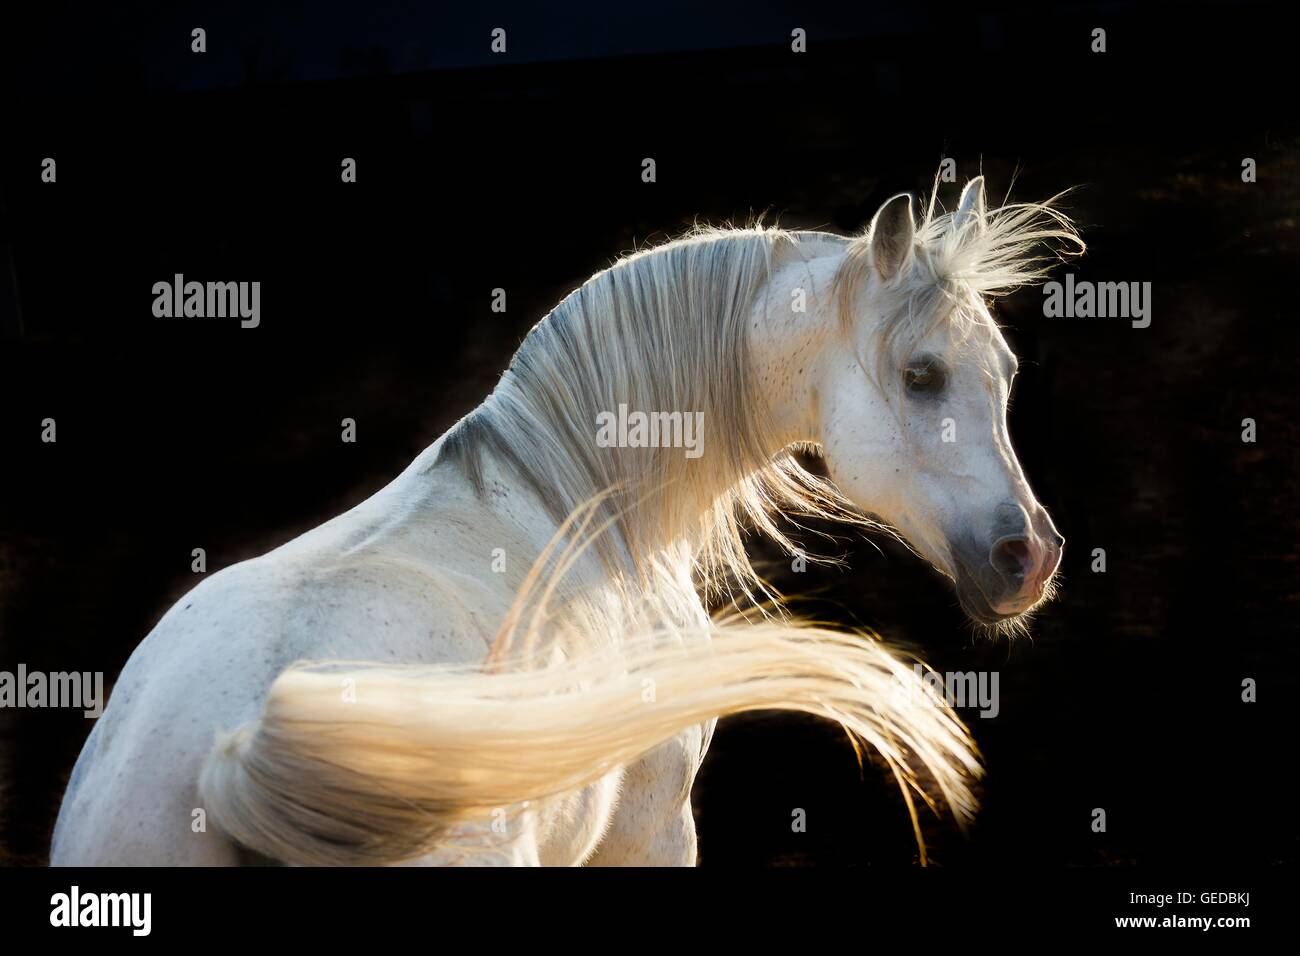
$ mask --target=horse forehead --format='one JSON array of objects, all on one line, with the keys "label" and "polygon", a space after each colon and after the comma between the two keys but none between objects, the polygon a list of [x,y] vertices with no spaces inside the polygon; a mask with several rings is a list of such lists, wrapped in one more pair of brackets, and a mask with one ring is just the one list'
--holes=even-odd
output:
[{"label": "horse forehead", "polygon": [[1010,347],[1000,329],[982,305],[977,319],[964,337],[966,346],[976,359],[986,366],[990,372],[1001,375],[1009,379],[1015,372],[1018,362],[1014,352]]},{"label": "horse forehead", "polygon": [[943,320],[933,325],[919,344],[939,353],[954,356],[960,352],[968,353],[969,357],[985,362],[991,366],[1009,373],[1013,370],[1017,360],[1000,329],[989,314],[982,309],[973,320],[969,317],[959,318],[956,309],[949,312]]},{"label": "horse forehead", "polygon": [[996,358],[999,369],[1008,380],[1014,373],[1018,365],[1018,361],[1015,354],[996,325],[990,321],[987,327],[988,346]]}]

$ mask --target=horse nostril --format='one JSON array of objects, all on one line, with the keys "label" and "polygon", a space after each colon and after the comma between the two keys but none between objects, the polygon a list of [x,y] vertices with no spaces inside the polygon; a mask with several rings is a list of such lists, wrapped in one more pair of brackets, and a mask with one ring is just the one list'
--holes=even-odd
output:
[{"label": "horse nostril", "polygon": [[1032,562],[1030,548],[1025,538],[1007,538],[996,543],[990,553],[990,562],[996,571],[1003,576],[1008,578],[1023,577],[1028,571]]}]

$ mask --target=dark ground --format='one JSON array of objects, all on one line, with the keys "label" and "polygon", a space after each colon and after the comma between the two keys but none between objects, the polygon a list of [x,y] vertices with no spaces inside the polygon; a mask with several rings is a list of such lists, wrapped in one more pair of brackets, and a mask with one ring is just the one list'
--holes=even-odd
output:
[{"label": "dark ground", "polygon": [[[1154,323],[1043,319],[1035,289],[1006,301],[998,311],[1022,360],[1011,427],[1028,474],[1068,540],[1062,598],[1036,622],[1033,640],[992,644],[971,637],[947,585],[898,547],[845,541],[852,569],[774,575],[784,589],[814,596],[808,609],[919,649],[938,670],[999,670],[1002,714],[970,722],[989,766],[982,816],[967,840],[931,817],[926,830],[938,863],[966,867],[1295,862],[1298,836],[1293,811],[1297,612],[1296,274],[1299,263],[1300,141],[1269,8],[1213,6],[1143,14],[1126,5],[1106,7],[1113,52],[1086,54],[1091,12],[1056,15],[1005,4],[826,42],[801,59],[779,46],[388,74],[383,57],[348,59],[332,82],[296,82],[250,37],[244,83],[179,93],[134,63],[82,63],[84,86],[16,98],[3,168],[1,251],[15,283],[0,290],[0,668],[116,671],[163,611],[193,584],[190,549],[206,547],[210,571],[265,551],[372,493],[487,393],[524,331],[559,297],[618,253],[701,220],[743,219],[768,209],[788,226],[857,230],[886,195],[927,186],[941,154],[957,157],[961,179],[983,170],[993,192],[1038,199],[1077,183],[1071,205],[1091,246],[1078,277],[1154,283]],[[908,865],[916,852],[899,798],[882,772],[860,773],[840,732],[812,721],[763,716],[723,723],[695,792],[703,865]],[[0,710],[0,856],[12,863],[42,863],[63,785],[90,724],[72,712]],[[148,289],[173,273],[263,281],[262,328],[152,319]],[[919,68],[943,50],[968,51],[969,70]],[[359,159],[360,183],[343,189],[336,176],[341,155]],[[42,156],[59,158],[57,189],[35,182]],[[639,182],[641,157],[658,159],[659,183]],[[44,416],[58,419],[57,445],[37,441]],[[508,289],[509,313],[489,312],[491,288]],[[358,444],[337,440],[342,417],[358,420]],[[1242,678],[1258,679],[1259,703],[1240,703]],[[1244,156],[1259,160],[1259,183],[1240,182]],[[1092,548],[1107,549],[1107,574],[1088,571]],[[1107,809],[1108,833],[1090,832],[1092,808]],[[1258,421],[1258,443],[1240,442],[1242,418]],[[790,832],[792,808],[807,810],[808,832]]]}]

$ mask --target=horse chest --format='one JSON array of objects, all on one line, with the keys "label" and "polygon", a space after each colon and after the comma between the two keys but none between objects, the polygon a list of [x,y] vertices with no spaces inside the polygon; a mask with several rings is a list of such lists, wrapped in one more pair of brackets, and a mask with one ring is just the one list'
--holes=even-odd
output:
[{"label": "horse chest", "polygon": [[715,720],[690,728],[646,754],[641,760],[624,769],[621,797],[607,831],[591,863],[604,866],[640,865],[693,865],[695,861],[695,834],[690,802],[691,787],[711,738]]},{"label": "horse chest", "polygon": [[687,800],[711,738],[716,720],[686,729],[648,754],[639,762],[641,773],[637,774],[637,783],[649,796],[648,802],[657,809],[674,809]]}]

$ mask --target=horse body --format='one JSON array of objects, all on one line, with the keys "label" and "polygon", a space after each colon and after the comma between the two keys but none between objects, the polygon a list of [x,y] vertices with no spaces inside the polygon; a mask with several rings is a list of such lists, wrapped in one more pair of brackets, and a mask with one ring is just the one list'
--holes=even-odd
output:
[{"label": "horse body", "polygon": [[[77,763],[52,845],[52,864],[234,865],[246,859],[215,827],[194,831],[199,772],[217,731],[255,721],[274,679],[295,660],[357,659],[418,664],[481,664],[523,577],[508,564],[502,574],[483,574],[480,557],[485,537],[512,555],[537,554],[554,530],[522,491],[507,491],[507,476],[493,477],[498,493],[483,501],[453,469],[436,467],[436,444],[390,485],[355,508],[265,555],[219,571],[189,593],[167,613],[132,656]],[[704,728],[695,726],[646,756],[645,767],[616,768],[588,787],[530,807],[512,841],[495,840],[472,824],[448,840],[448,849],[413,862],[572,865],[589,860],[619,808],[622,818],[602,847],[603,861],[683,864],[694,858],[694,831],[685,796],[703,755]],[[618,791],[626,773],[634,780],[635,797],[618,802]]]},{"label": "horse body", "polygon": [[[787,543],[767,512],[785,507],[854,520],[854,504],[790,463],[785,450],[800,444],[825,447],[832,477],[855,502],[894,523],[930,562],[956,580],[963,603],[978,621],[1013,621],[1044,598],[1059,555],[1059,536],[1029,491],[1004,434],[1011,357],[976,294],[923,299],[953,260],[977,294],[1014,285],[1035,274],[1012,263],[1029,241],[1072,232],[1032,227],[1045,207],[988,218],[978,180],[951,218],[928,217],[919,233],[891,202],[858,241],[821,234],[731,230],[640,254],[588,282],[533,331],[491,397],[371,499],[264,556],[215,573],[173,606],[131,657],[75,767],[50,850],[52,864],[234,864],[258,856],[289,863],[526,864],[692,864],[696,853],[689,792],[719,714],[776,707],[829,716],[875,747],[907,789],[923,790],[913,769],[922,766],[960,821],[974,810],[966,780],[980,771],[964,729],[941,700],[916,709],[890,703],[900,688],[925,698],[928,685],[872,642],[776,622],[756,627],[710,624],[695,582],[763,588],[742,553],[738,513]],[[593,448],[595,416],[625,400],[642,409],[705,413],[709,445],[697,462],[677,449]],[[978,438],[952,450],[929,443],[941,411]],[[908,376],[906,400],[870,372],[877,365]],[[942,365],[950,388],[912,388]],[[1003,274],[978,287],[980,263]],[[935,321],[959,309],[974,317]]]}]

